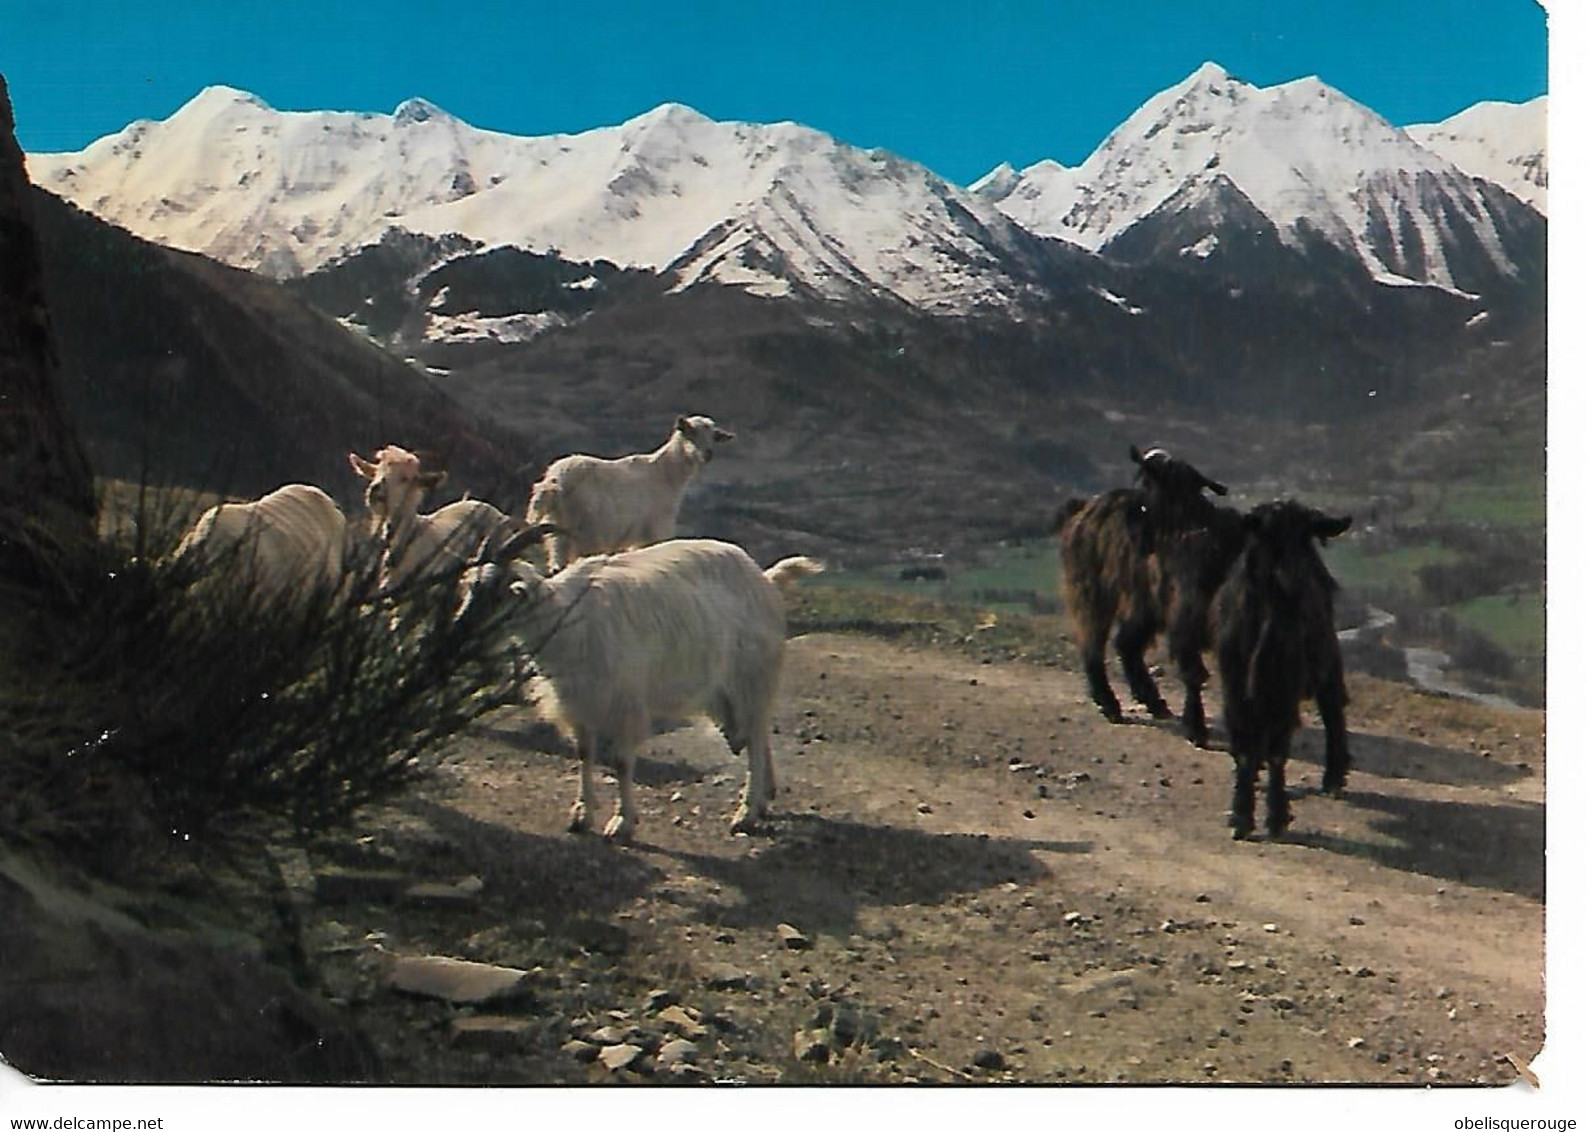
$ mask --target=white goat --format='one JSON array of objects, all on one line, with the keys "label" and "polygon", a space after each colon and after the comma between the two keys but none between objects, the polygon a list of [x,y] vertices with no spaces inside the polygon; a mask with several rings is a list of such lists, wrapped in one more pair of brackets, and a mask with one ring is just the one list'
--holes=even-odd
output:
[{"label": "white goat", "polygon": [[423,491],[440,485],[445,480],[445,471],[423,472],[419,456],[394,445],[380,449],[372,462],[349,451],[349,461],[355,472],[368,481],[364,498],[384,550],[380,570],[380,590],[387,594],[410,582],[461,569],[468,561],[493,554],[520,526],[491,504],[478,500],[461,500],[424,515],[417,510]]},{"label": "white goat", "polygon": [[246,571],[242,576],[254,597],[265,603],[281,602],[288,597],[299,600],[334,589],[342,579],[347,521],[336,503],[319,488],[304,484],[289,484],[253,501],[220,503],[206,510],[182,539],[166,563],[204,570]]},{"label": "white goat", "polygon": [[781,590],[823,567],[810,558],[790,557],[763,571],[738,546],[710,540],[672,540],[638,550],[586,557],[560,573],[545,578],[524,561],[513,561],[505,574],[515,606],[507,627],[531,652],[540,675],[532,688],[541,711],[575,744],[581,761],[580,792],[569,817],[572,832],[588,829],[595,757],[602,746],[619,773],[619,803],[603,833],[610,840],[629,840],[638,821],[631,780],[635,751],[652,733],[653,720],[705,714],[715,721],[735,755],[748,749],[748,775],[731,830],[746,831],[763,815],[776,789],[770,742],[771,718],[787,628]]},{"label": "white goat", "polygon": [[668,440],[655,451],[608,459],[579,454],[562,457],[551,464],[532,491],[527,511],[528,524],[550,524],[557,529],[546,539],[548,568],[552,574],[586,555],[609,553],[645,546],[672,538],[684,490],[713,456],[715,445],[733,440],[734,433],[720,428],[707,416],[679,417]]}]

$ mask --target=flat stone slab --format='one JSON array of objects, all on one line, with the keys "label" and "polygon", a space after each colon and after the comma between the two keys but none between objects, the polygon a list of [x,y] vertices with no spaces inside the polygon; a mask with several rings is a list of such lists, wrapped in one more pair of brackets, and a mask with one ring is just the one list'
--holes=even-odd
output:
[{"label": "flat stone slab", "polygon": [[323,904],[379,903],[395,903],[412,883],[412,879],[407,873],[387,870],[332,867],[316,873],[314,879],[314,894],[317,901]]},{"label": "flat stone slab", "polygon": [[641,1047],[631,1044],[621,1044],[607,1047],[599,1051],[598,1058],[601,1063],[614,1072],[622,1069],[633,1068],[636,1061],[645,1053]]},{"label": "flat stone slab", "polygon": [[705,1035],[707,1031],[705,1026],[697,1020],[683,1007],[674,1005],[666,1008],[656,1015],[656,1021],[668,1030],[680,1034],[685,1038],[696,1039]]},{"label": "flat stone slab", "polygon": [[438,956],[399,957],[392,963],[387,981],[392,988],[405,993],[442,1000],[459,1005],[487,1003],[511,998],[527,992],[531,974],[524,970]]},{"label": "flat stone slab", "polygon": [[484,882],[478,876],[469,876],[455,882],[423,882],[411,885],[404,889],[402,897],[405,902],[435,905],[473,905],[484,888]]},{"label": "flat stone slab", "polygon": [[753,987],[755,979],[753,973],[731,968],[724,968],[709,972],[705,977],[705,984],[710,990],[748,990]]},{"label": "flat stone slab", "polygon": [[520,1048],[533,1033],[533,1023],[528,1019],[502,1015],[476,1015],[452,1019],[450,1027],[453,1044],[464,1048],[491,1051],[510,1051]]},{"label": "flat stone slab", "polygon": [[658,1066],[669,1068],[684,1064],[692,1064],[697,1061],[699,1054],[699,1047],[693,1042],[684,1038],[676,1038],[667,1042],[660,1048],[657,1058]]}]

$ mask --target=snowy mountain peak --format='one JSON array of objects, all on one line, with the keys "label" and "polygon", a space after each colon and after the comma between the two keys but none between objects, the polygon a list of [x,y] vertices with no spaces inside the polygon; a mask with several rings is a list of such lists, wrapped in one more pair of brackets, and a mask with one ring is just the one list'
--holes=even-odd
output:
[{"label": "snowy mountain peak", "polygon": [[1546,216],[1547,210],[1547,96],[1540,96],[1524,103],[1482,101],[1440,123],[1408,126],[1405,131],[1419,143],[1455,164],[1467,173],[1499,185]]},{"label": "snowy mountain peak", "polygon": [[238,105],[253,110],[272,111],[271,107],[261,98],[247,91],[222,84],[206,86],[178,110],[174,118],[194,113],[216,113]]},{"label": "snowy mountain peak", "polygon": [[994,202],[1002,200],[1019,184],[1019,174],[1009,162],[1003,162],[968,186],[968,190]]},{"label": "snowy mountain peak", "polygon": [[665,102],[627,122],[628,126],[652,126],[662,124],[680,128],[686,128],[703,124],[715,124],[712,119],[691,107],[678,102]]},{"label": "snowy mountain peak", "polygon": [[[997,206],[1026,228],[1100,250],[1145,218],[1170,205],[1180,214],[1204,219],[1218,215],[1221,209],[1197,205],[1203,196],[1213,205],[1226,180],[1294,248],[1318,237],[1361,262],[1373,276],[1461,289],[1449,244],[1462,241],[1477,245],[1499,275],[1511,275],[1515,268],[1487,199],[1469,176],[1374,113],[1312,75],[1263,89],[1238,80],[1215,64],[1205,64],[1186,79],[1145,102],[1080,166],[1039,186],[1029,176]],[[1184,234],[1191,243],[1208,233]]]},{"label": "snowy mountain peak", "polygon": [[1231,77],[1228,71],[1216,62],[1206,60],[1174,89],[1180,92],[1193,88],[1204,88],[1214,94],[1221,94],[1223,89],[1230,81]]},{"label": "snowy mountain peak", "polygon": [[437,120],[456,122],[455,118],[439,107],[425,99],[418,97],[412,97],[405,100],[396,107],[392,116],[393,124],[398,127],[407,126]]}]

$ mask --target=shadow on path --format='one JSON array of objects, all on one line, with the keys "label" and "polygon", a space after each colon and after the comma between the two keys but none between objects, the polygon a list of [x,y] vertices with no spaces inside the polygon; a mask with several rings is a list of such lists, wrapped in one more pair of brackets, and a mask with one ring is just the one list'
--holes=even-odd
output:
[{"label": "shadow on path", "polygon": [[1091,842],[1044,841],[970,834],[940,834],[799,813],[771,819],[775,836],[750,857],[720,857],[695,853],[676,854],[694,870],[738,891],[737,903],[700,908],[702,920],[737,927],[772,925],[797,917],[800,923],[835,932],[852,931],[861,907],[883,905],[931,905],[1007,882],[1027,884],[1051,871],[1035,853],[1089,854]]}]

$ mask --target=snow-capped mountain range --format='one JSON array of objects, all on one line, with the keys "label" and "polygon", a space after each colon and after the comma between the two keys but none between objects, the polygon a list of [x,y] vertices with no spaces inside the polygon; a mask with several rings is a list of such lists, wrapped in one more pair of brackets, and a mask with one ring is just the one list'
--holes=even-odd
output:
[{"label": "snow-capped mountain range", "polygon": [[[1364,264],[1375,277],[1390,284],[1423,283],[1457,291],[1471,284],[1461,263],[1477,250],[1490,272],[1512,276],[1519,270],[1507,235],[1512,223],[1505,197],[1458,163],[1471,155],[1486,176],[1509,166],[1497,155],[1515,141],[1541,165],[1541,146],[1504,132],[1510,121],[1491,114],[1420,129],[1439,142],[1427,145],[1313,77],[1262,89],[1242,82],[1211,62],[1146,102],[1075,169],[1044,161],[1019,174],[1000,166],[975,187],[1027,229],[1101,251],[1148,218],[1166,211],[1222,216],[1230,199],[1243,197],[1251,212],[1271,225],[1281,241],[1297,245],[1315,236]],[[1204,221],[1179,252],[1204,257],[1217,248],[1218,232]],[[1542,99],[1517,110],[1542,116]]]},{"label": "snow-capped mountain range", "polygon": [[211,86],[163,122],[137,122],[75,154],[29,156],[35,182],[144,237],[282,277],[310,271],[397,228],[432,236],[459,233],[488,246],[517,246],[573,259],[678,271],[681,287],[706,277],[773,296],[803,285],[829,297],[882,290],[920,308],[1014,302],[1024,287],[1007,269],[1025,235],[991,204],[884,150],[858,150],[806,126],[715,122],[682,105],[665,104],[624,124],[573,135],[521,137],[476,129],[423,100],[407,100],[392,114],[275,111],[249,93]]},{"label": "snow-capped mountain range", "polygon": [[[1522,270],[1514,249],[1517,227],[1540,223],[1546,166],[1539,132],[1484,104],[1439,126],[1399,129],[1315,79],[1256,89],[1209,63],[1132,114],[1079,168],[1045,161],[1019,172],[1003,165],[966,190],[886,150],[860,150],[804,125],[716,122],[680,104],[664,105],[621,125],[550,137],[522,137],[477,129],[418,98],[387,115],[330,111],[280,112],[239,89],[209,87],[163,122],[139,121],[77,153],[29,155],[36,183],[146,238],[281,277],[310,272],[397,229],[627,266],[669,271],[679,289],[708,279],[770,297],[796,292],[837,300],[880,296],[929,312],[1013,311],[1039,295],[1043,263],[1059,240],[1094,253],[1165,210],[1196,219],[1197,229],[1174,230],[1181,256],[1205,256],[1218,245],[1217,219],[1237,199],[1288,243],[1322,237],[1384,282],[1469,291]],[[1529,123],[1543,119],[1541,99],[1513,110]],[[1503,178],[1518,176],[1532,207],[1520,204]]]}]

